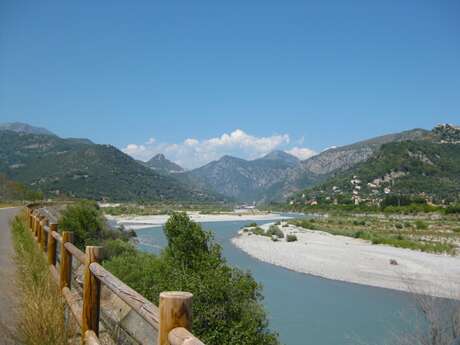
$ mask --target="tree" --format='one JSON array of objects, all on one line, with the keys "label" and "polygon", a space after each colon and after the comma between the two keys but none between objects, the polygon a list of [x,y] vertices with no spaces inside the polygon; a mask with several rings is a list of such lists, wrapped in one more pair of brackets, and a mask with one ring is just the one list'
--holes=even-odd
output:
[{"label": "tree", "polygon": [[96,244],[100,242],[103,238],[104,233],[106,230],[105,222],[97,204],[91,201],[81,201],[75,204],[70,205],[63,211],[59,223],[59,229],[65,231],[70,231],[74,232],[74,244],[81,249],[84,249],[85,245]]}]

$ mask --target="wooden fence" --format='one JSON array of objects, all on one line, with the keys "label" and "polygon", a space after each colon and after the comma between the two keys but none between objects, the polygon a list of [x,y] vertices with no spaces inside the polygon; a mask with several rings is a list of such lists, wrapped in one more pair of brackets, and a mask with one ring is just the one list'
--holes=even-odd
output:
[{"label": "wooden fence", "polygon": [[[103,284],[124,302],[140,315],[144,320],[158,332],[157,345],[205,345],[190,333],[192,322],[192,294],[187,292],[161,292],[160,297],[160,302],[158,307],[118,279],[103,267],[100,263],[102,256],[102,247],[96,246],[87,246],[85,254],[73,244],[73,233],[66,231],[58,232],[57,219],[45,209],[36,208],[31,204],[27,208],[28,225],[38,243],[39,247],[46,255],[51,273],[58,284],[64,298],[71,312],[81,329],[82,344],[89,345],[96,345],[101,344],[99,338],[100,307],[101,297],[101,284]],[[84,267],[82,296],[72,288],[72,259],[78,260]],[[59,245],[60,251],[56,250]],[[83,304],[79,303],[82,298]]]}]

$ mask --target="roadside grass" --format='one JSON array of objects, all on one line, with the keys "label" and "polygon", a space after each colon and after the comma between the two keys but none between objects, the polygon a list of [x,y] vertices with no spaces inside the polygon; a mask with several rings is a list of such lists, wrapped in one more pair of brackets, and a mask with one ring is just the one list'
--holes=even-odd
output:
[{"label": "roadside grass", "polygon": [[[298,219],[289,221],[291,224],[311,230],[320,230],[331,234],[363,239],[369,241],[373,244],[383,244],[395,247],[434,253],[446,253],[452,255],[456,254],[456,245],[447,240],[452,237],[452,232],[446,232],[444,228],[438,230],[429,228],[429,224],[418,220],[411,222],[407,221],[403,224],[386,219],[381,220],[373,219],[362,219],[358,220],[353,217],[337,217],[333,219]],[[431,237],[434,240],[426,240]]]},{"label": "roadside grass", "polygon": [[32,236],[31,232],[27,229],[24,216],[17,216],[12,223],[13,242],[16,250],[17,280],[19,299],[18,321],[16,329],[11,336],[13,343],[27,345],[60,345],[68,344],[74,333],[64,318],[64,302],[58,290],[57,284],[52,280],[45,257],[40,251]]}]

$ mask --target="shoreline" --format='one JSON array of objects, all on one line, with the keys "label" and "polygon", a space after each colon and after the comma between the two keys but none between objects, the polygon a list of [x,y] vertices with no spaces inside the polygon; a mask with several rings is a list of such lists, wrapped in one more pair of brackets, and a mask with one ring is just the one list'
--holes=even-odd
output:
[{"label": "shoreline", "polygon": [[[197,212],[187,212],[187,214],[193,221],[201,223],[208,222],[233,221],[276,221],[284,219],[293,218],[288,216],[283,216],[279,213],[247,214],[242,213],[240,214],[235,213],[234,215],[229,213],[221,214],[201,214]],[[105,215],[105,217],[109,222],[113,222],[118,226],[122,225],[129,230],[138,230],[146,228],[156,227],[164,225],[171,216],[168,215],[124,216],[119,216]]]},{"label": "shoreline", "polygon": [[[367,241],[341,236],[332,235],[328,233],[314,230],[305,230],[291,225],[287,227],[280,227],[284,234],[295,234],[299,239],[294,242],[286,242],[283,238],[276,242],[272,241],[269,237],[251,234],[242,231],[236,236],[231,239],[232,244],[252,257],[258,260],[301,273],[332,280],[402,291],[429,295],[437,297],[460,299],[460,257],[420,252],[407,249],[397,248],[384,245],[374,245]],[[397,264],[391,264],[389,260],[396,260]],[[267,229],[271,224],[267,224],[261,227]]]}]

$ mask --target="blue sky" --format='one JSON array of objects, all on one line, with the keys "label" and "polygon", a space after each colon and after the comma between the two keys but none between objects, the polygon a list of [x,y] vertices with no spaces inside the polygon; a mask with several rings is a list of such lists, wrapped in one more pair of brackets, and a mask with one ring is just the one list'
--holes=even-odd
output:
[{"label": "blue sky", "polygon": [[[20,121],[43,126],[65,137],[88,137],[98,143],[110,143],[143,159],[159,150],[169,149],[175,160],[191,167],[226,152],[251,159],[263,153],[261,148],[276,148],[320,151],[328,146],[345,144],[377,135],[418,127],[429,128],[440,122],[460,123],[460,1],[444,1],[268,1],[155,1],[28,1],[2,0],[0,4],[0,122]],[[196,145],[191,156],[185,140]],[[214,143],[218,150],[209,152]]]}]

